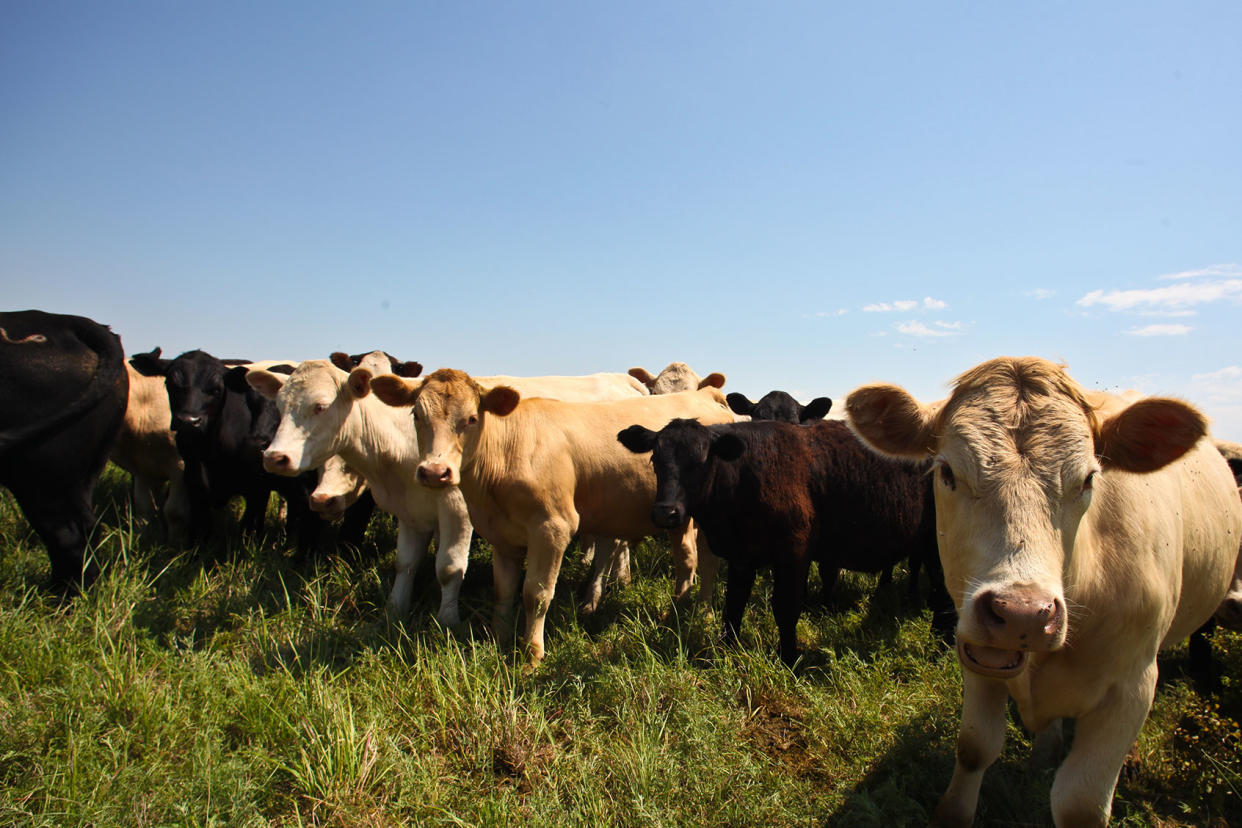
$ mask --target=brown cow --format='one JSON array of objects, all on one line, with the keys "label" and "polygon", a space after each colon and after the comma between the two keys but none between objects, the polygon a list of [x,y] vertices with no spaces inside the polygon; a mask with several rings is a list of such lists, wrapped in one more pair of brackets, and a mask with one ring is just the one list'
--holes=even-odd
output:
[{"label": "brown cow", "polygon": [[958,608],[957,651],[963,678],[963,709],[954,776],[935,813],[941,824],[966,825],[973,820],[983,773],[1002,751],[1008,697],[1013,696],[1025,724],[1034,731],[1056,734],[1062,717],[1077,719],[1073,745],[1057,773],[1052,790],[1052,810],[1057,825],[1107,824],[1119,770],[1150,709],[1156,685],[1158,649],[1186,638],[1216,611],[1233,572],[1242,535],[1242,505],[1226,465],[1208,438],[1204,416],[1183,401],[1159,398],[1133,400],[1084,392],[1061,367],[1037,358],[999,358],[960,375],[948,400],[926,406],[895,385],[870,385],[855,390],[845,402],[852,426],[871,445],[887,455],[934,459],[936,519],[946,584]]},{"label": "brown cow", "polygon": [[[565,549],[572,536],[579,533],[635,540],[658,531],[649,518],[657,483],[649,461],[626,450],[615,440],[618,431],[636,423],[658,429],[676,417],[692,417],[709,423],[733,421],[724,399],[717,389],[606,402],[574,403],[538,398],[523,400],[516,390],[503,385],[486,391],[464,372],[440,369],[421,381],[409,381],[392,375],[377,377],[371,384],[376,396],[392,405],[412,406],[422,456],[418,478],[427,487],[460,486],[476,530],[492,544],[496,601],[494,622],[498,631],[508,629],[525,556],[528,568],[522,597],[526,614],[524,638],[534,662],[544,657],[543,627]],[[687,595],[696,565],[693,549],[684,543],[687,527],[670,530],[675,552],[676,578],[675,599]]]}]

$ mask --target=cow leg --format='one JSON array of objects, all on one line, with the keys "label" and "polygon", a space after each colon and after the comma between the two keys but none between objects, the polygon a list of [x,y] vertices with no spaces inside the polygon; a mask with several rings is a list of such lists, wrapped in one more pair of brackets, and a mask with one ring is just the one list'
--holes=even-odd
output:
[{"label": "cow leg", "polygon": [[1057,766],[1064,746],[1063,721],[1059,717],[1037,734],[1027,764],[1032,771],[1043,771]]},{"label": "cow leg", "polygon": [[376,507],[373,496],[369,490],[364,492],[357,501],[346,509],[341,528],[338,535],[340,543],[348,544],[360,548],[364,542],[366,530]]},{"label": "cow leg", "polygon": [[138,519],[148,523],[153,520],[157,512],[155,494],[155,488],[159,486],[157,481],[153,481],[145,475],[137,474],[131,474],[133,514]]},{"label": "cow leg", "polygon": [[908,560],[909,576],[907,587],[907,594],[908,602],[912,605],[918,605],[919,601],[919,577],[922,566],[922,558],[918,555],[911,555]]},{"label": "cow leg", "polygon": [[1209,637],[1215,629],[1216,621],[1213,616],[1192,633],[1189,639],[1188,673],[1198,682],[1207,682],[1211,680],[1212,672],[1212,646]]},{"label": "cow leg", "polygon": [[1103,825],[1108,823],[1117,779],[1127,755],[1149,712],[1154,696],[1158,670],[1154,660],[1136,681],[1114,684],[1102,703],[1088,713],[1076,719],[1075,733],[1069,753],[1056,774],[1051,794],[1054,821],[1058,826]]},{"label": "cow leg", "polygon": [[821,593],[821,600],[826,605],[830,603],[833,590],[840,574],[840,569],[832,567],[821,561],[818,566],[822,584]]},{"label": "cow leg", "polygon": [[924,562],[927,570],[929,583],[928,590],[928,605],[932,611],[931,630],[946,646],[953,647],[957,618],[956,610],[952,598],[945,585],[943,569],[937,554]]},{"label": "cow leg", "polygon": [[544,658],[545,652],[543,631],[547,612],[554,595],[556,583],[564,551],[573,535],[569,527],[555,520],[547,520],[533,532],[528,549],[526,581],[523,586],[523,608],[525,612],[525,631],[524,638],[531,661],[538,662]]},{"label": "cow leg", "polygon": [[504,546],[493,543],[492,565],[493,569],[494,604],[492,625],[494,633],[499,641],[506,643],[511,641],[514,627],[515,603],[523,572],[522,565],[525,550],[519,547]]},{"label": "cow leg", "polygon": [[681,527],[668,530],[674,565],[674,588],[673,599],[675,604],[683,603],[688,596],[697,566],[697,552],[692,524],[689,522]]},{"label": "cow leg", "polygon": [[170,537],[179,542],[184,541],[191,525],[193,508],[190,500],[190,496],[182,473],[176,473],[170,477],[168,493],[164,505],[163,513]]},{"label": "cow leg", "polygon": [[621,586],[629,586],[632,580],[631,565],[631,551],[629,542],[624,540],[618,540],[613,550],[613,563],[610,568],[609,577]]},{"label": "cow leg", "polygon": [[774,567],[771,607],[779,632],[779,653],[782,660],[787,666],[792,666],[797,658],[798,649],[797,645],[796,626],[802,610],[809,565],[809,561],[803,556],[791,562],[780,564]]},{"label": "cow leg", "polygon": [[943,826],[968,826],[972,824],[977,806],[978,796],[984,772],[999,756],[1003,747],[1006,723],[1007,688],[1003,682],[982,677],[963,668],[962,672],[963,690],[962,718],[956,748],[956,764],[952,779],[935,812],[935,824]]},{"label": "cow leg", "polygon": [[437,616],[438,623],[451,629],[461,624],[460,605],[460,595],[468,565],[472,530],[464,500],[458,490],[454,489],[438,503],[438,523],[439,529],[435,565],[437,578],[441,591],[441,604]]},{"label": "cow leg", "polygon": [[717,580],[721,563],[721,559],[713,553],[703,532],[696,531],[696,543],[699,561],[700,586],[699,587],[698,602],[710,608],[713,602],[715,584]]},{"label": "cow leg", "polygon": [[245,507],[241,521],[241,527],[243,531],[257,535],[261,533],[263,528],[268,502],[270,498],[270,488],[264,487],[244,494]]},{"label": "cow leg", "polygon": [[756,578],[756,569],[752,566],[744,565],[736,560],[731,560],[726,586],[725,609],[723,636],[726,643],[734,643],[738,640],[742,618]]},{"label": "cow leg", "polygon": [[414,576],[430,544],[432,532],[420,532],[404,521],[399,521],[398,528],[396,571],[393,586],[389,596],[388,607],[390,615],[398,620],[404,620],[408,615],[410,608]]},{"label": "cow leg", "polygon": [[85,550],[87,537],[95,521],[90,499],[94,478],[76,486],[69,484],[65,489],[47,490],[38,487],[13,491],[14,495],[27,520],[43,542],[48,553],[51,571],[48,586],[54,591],[67,593],[77,589],[79,585],[88,586],[98,574],[94,564],[84,568]]},{"label": "cow leg", "polygon": [[605,581],[615,574],[621,554],[628,556],[628,546],[622,541],[595,536],[580,537],[581,545],[592,548],[594,555],[591,574],[578,591],[581,604],[580,611],[585,614],[591,614],[597,610],[602,599]]},{"label": "cow leg", "polygon": [[893,580],[893,568],[891,565],[882,571],[877,586],[880,588],[884,588],[890,586]]}]

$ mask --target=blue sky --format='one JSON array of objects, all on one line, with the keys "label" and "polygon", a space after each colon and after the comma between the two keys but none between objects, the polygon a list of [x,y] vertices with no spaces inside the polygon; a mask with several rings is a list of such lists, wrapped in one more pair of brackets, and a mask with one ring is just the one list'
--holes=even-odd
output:
[{"label": "blue sky", "polygon": [[112,325],[130,350],[203,348],[224,356],[302,359],[380,347],[407,359],[483,373],[582,373],[685,361],[702,373],[718,370],[752,399],[773,388],[838,400],[863,381],[896,381],[927,400],[941,396],[956,373],[997,354],[1034,354],[1065,361],[1083,385],[1181,395],[1208,411],[1218,435],[1242,442],[1242,48],[1242,7],[1235,3],[850,4],[816,3],[74,3],[13,1],[0,6],[0,270],[6,306],[80,313]]}]

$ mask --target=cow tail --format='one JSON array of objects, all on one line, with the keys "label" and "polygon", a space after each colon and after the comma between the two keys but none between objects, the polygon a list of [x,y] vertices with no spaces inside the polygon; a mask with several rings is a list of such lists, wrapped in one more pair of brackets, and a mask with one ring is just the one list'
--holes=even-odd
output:
[{"label": "cow tail", "polygon": [[68,317],[74,335],[98,357],[97,366],[82,395],[48,419],[15,428],[0,434],[0,456],[43,437],[75,421],[92,410],[111,393],[119,380],[128,390],[128,375],[124,366],[124,353],[120,338],[107,327],[82,317]]}]

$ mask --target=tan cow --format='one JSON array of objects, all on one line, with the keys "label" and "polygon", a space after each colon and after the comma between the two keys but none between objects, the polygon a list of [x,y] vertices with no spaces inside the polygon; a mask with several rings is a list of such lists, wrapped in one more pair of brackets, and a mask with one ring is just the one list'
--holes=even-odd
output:
[{"label": "tan cow", "polygon": [[639,381],[650,394],[658,395],[698,389],[707,387],[722,388],[726,382],[725,374],[714,372],[701,379],[685,362],[672,362],[656,376],[652,376],[644,367],[634,367],[628,370],[629,376]]},{"label": "tan cow", "polygon": [[647,395],[648,391],[643,384],[627,374],[613,373],[598,373],[578,376],[531,376],[519,377],[503,375],[472,377],[478,384],[486,389],[504,385],[518,389],[524,397],[540,397],[568,401],[606,401]]},{"label": "tan cow", "polygon": [[1052,790],[1052,810],[1057,825],[1104,825],[1108,819],[1119,770],[1149,711],[1157,681],[1157,650],[1184,639],[1210,617],[1221,601],[1240,551],[1242,505],[1226,465],[1208,438],[1204,417],[1187,403],[1158,397],[1130,401],[1104,394],[1087,394],[1058,366],[1038,358],[999,358],[961,374],[948,400],[924,405],[896,386],[876,384],[854,390],[845,403],[853,429],[882,454],[934,460],[936,519],[946,583],[958,608],[957,649],[963,677],[963,709],[954,776],[935,813],[940,824],[967,825],[973,821],[983,773],[1002,751],[1008,698],[1013,696],[1025,724],[1035,732],[1058,733],[1061,717],[1077,719],[1072,747],[1058,770]]},{"label": "tan cow", "polygon": [[[171,529],[176,532],[188,522],[189,507],[182,479],[184,465],[177,451],[174,435],[170,428],[171,410],[163,376],[150,377],[137,372],[127,359],[125,365],[129,379],[128,401],[124,420],[113,447],[110,458],[114,463],[131,474],[133,482],[133,503],[136,516],[145,520],[153,519],[156,513],[156,492],[166,480],[170,484],[163,511]],[[158,358],[161,349],[157,348],[152,353]]]},{"label": "tan cow", "polygon": [[[543,627],[565,548],[575,533],[636,540],[657,531],[650,518],[657,480],[648,461],[622,447],[616,434],[633,423],[659,429],[676,417],[695,417],[706,423],[731,422],[732,417],[718,389],[606,402],[574,403],[537,398],[523,400],[518,392],[504,385],[487,391],[461,371],[442,369],[417,382],[389,375],[373,381],[375,395],[392,405],[412,406],[422,454],[418,478],[428,487],[460,485],[477,531],[492,544],[496,602],[494,622],[498,631],[508,630],[525,556],[527,567],[523,596],[526,641],[533,661],[544,657]],[[695,569],[693,548],[685,544],[686,527],[671,531],[676,570],[675,599],[687,594]]]}]

